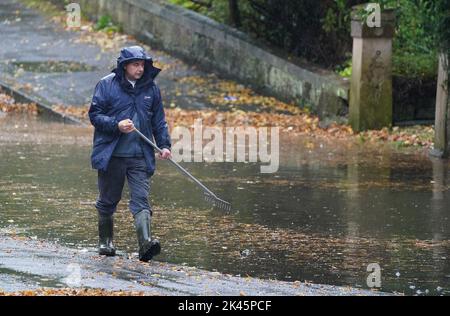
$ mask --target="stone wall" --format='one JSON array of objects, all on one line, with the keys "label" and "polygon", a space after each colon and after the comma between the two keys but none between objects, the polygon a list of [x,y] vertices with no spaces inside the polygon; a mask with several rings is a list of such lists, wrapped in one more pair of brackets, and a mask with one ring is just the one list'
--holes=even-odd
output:
[{"label": "stone wall", "polygon": [[346,114],[349,94],[349,83],[332,72],[309,65],[294,63],[259,45],[243,33],[198,14],[180,7],[149,0],[79,0],[83,14],[95,19],[103,15],[110,15],[114,22],[120,24],[125,32],[133,35],[140,40],[155,45],[205,69],[211,69],[224,76],[249,84],[258,91],[301,105],[308,105],[323,117],[330,117]]}]

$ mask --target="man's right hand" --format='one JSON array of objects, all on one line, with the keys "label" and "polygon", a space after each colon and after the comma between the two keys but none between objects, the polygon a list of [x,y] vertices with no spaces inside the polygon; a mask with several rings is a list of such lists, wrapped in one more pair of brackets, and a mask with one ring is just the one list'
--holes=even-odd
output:
[{"label": "man's right hand", "polygon": [[118,125],[119,130],[123,133],[129,133],[135,130],[133,129],[135,128],[133,123],[130,119],[126,119],[119,122]]}]

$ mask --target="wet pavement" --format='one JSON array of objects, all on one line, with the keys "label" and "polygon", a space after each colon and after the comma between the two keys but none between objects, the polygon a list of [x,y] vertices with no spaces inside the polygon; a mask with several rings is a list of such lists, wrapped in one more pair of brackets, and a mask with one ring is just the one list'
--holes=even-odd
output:
[{"label": "wet pavement", "polygon": [[[111,60],[106,54],[102,54],[99,48],[92,45],[80,45],[73,42],[77,35],[65,31],[55,23],[50,23],[46,18],[35,11],[26,8],[19,1],[7,0],[0,2],[0,31],[3,44],[0,49],[0,80],[17,85],[29,85],[32,89],[28,92],[53,104],[68,103],[79,105],[87,103],[97,79],[103,76],[106,69],[110,68]],[[57,63],[63,65],[71,63],[81,63],[90,69],[77,69],[68,67],[50,68],[48,62]],[[34,64],[34,68],[25,66]]]},{"label": "wet pavement", "polygon": [[213,272],[204,271],[191,267],[183,266],[160,262],[141,263],[135,259],[131,260],[124,256],[108,257],[103,257],[96,255],[93,249],[72,249],[46,242],[11,238],[0,236],[0,287],[2,291],[12,292],[45,288],[99,288],[109,291],[141,291],[148,295],[201,295],[216,296],[220,295],[233,296],[247,295],[258,296],[332,295],[336,296],[347,295],[360,295],[369,296],[386,294],[378,292],[361,290],[344,287],[264,280],[253,278],[244,278]]}]

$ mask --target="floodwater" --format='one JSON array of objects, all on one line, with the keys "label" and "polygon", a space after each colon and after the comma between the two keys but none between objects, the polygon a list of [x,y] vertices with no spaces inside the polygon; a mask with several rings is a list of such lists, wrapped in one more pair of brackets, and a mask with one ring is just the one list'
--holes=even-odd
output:
[{"label": "floodwater", "polygon": [[[275,174],[261,174],[259,163],[182,163],[196,176],[222,198],[232,203],[233,210],[227,213],[212,209],[202,198],[202,192],[167,162],[158,161],[157,172],[152,179],[151,198],[154,208],[153,233],[161,240],[163,249],[157,260],[243,276],[368,288],[368,264],[377,263],[381,269],[381,291],[411,294],[450,295],[450,225],[449,162],[431,159],[422,153],[400,152],[389,148],[307,138],[281,134],[280,139],[280,168]],[[4,115],[0,117],[0,233],[23,235],[55,241],[70,247],[95,250],[97,239],[97,219],[94,205],[97,194],[96,173],[90,166],[92,129],[47,122],[35,117]],[[136,240],[132,217],[127,209],[128,192],[126,188],[115,219],[115,242],[120,254],[125,255],[136,252]]]}]

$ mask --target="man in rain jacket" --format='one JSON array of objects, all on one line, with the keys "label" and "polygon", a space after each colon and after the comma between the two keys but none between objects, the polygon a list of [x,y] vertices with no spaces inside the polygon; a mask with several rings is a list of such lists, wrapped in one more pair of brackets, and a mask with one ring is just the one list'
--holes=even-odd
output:
[{"label": "man in rain jacket", "polygon": [[140,46],[130,46],[122,49],[117,61],[117,68],[113,70],[111,74],[101,79],[96,86],[89,112],[90,121],[95,128],[91,159],[92,167],[98,170],[98,180],[99,196],[95,206],[98,212],[99,250],[100,255],[115,256],[115,249],[113,243],[113,215],[121,198],[125,179],[127,178],[130,194],[129,208],[134,218],[139,248],[139,260],[148,261],[161,251],[159,240],[151,238],[151,225],[152,211],[148,198],[150,186],[150,178],[153,174],[155,169],[155,154],[153,148],[141,140],[138,134],[134,131],[135,127],[150,139],[154,138],[156,143],[163,151],[160,157],[164,159],[171,157],[171,142],[163,108],[160,91],[154,80],[161,70],[153,66],[153,59]]}]

